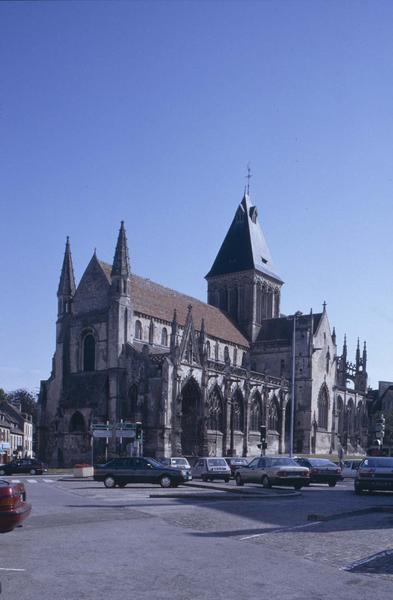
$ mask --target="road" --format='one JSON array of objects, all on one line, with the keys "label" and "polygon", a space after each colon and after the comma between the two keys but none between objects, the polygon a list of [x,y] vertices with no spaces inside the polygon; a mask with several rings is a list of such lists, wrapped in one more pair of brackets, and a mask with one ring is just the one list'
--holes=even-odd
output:
[{"label": "road", "polygon": [[[73,480],[65,481],[53,476],[29,477],[8,477],[23,481],[33,508],[32,515],[23,527],[1,536],[0,565],[1,597],[11,600],[122,599],[136,598],[144,600],[255,599],[321,600],[329,598],[385,600],[390,597],[393,583],[393,555],[379,554],[392,549],[393,512],[374,512],[371,507],[393,509],[393,495],[388,493],[360,496],[353,495],[351,482],[343,482],[335,488],[319,485],[304,489],[299,495],[246,497],[215,490],[206,495],[206,489],[178,488],[179,498],[168,497],[174,490],[163,490],[156,486],[130,486],[108,490],[99,483]],[[261,492],[259,486],[244,486],[250,491]],[[379,555],[376,560],[368,560],[374,554]],[[371,512],[353,514],[366,509]]]}]

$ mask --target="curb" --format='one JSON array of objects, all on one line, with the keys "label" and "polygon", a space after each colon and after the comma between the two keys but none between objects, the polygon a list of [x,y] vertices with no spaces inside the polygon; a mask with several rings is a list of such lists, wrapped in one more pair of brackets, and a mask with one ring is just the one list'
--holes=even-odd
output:
[{"label": "curb", "polygon": [[279,498],[283,498],[301,496],[301,492],[296,492],[288,494],[283,494],[276,496],[272,495],[270,496],[259,494],[254,494],[250,493],[244,494],[239,493],[236,495],[227,495],[224,493],[220,494],[198,493],[194,493],[155,493],[149,495],[149,498],[166,498],[189,499],[211,500],[220,501],[225,501],[254,500],[275,500]]},{"label": "curb", "polygon": [[331,515],[311,514],[307,516],[307,521],[329,521],[343,518],[373,513],[393,513],[393,506],[375,506],[373,507],[368,507],[363,509],[359,509],[351,511],[347,511],[340,513],[336,513]]},{"label": "curb", "polygon": [[240,486],[235,488],[221,486],[215,485],[209,485],[202,483],[192,483],[183,484],[184,487],[191,487],[208,490],[214,490],[221,491],[226,493],[246,495],[251,495],[259,497],[285,497],[297,495],[301,495],[300,491],[292,491],[288,490],[282,491],[277,489],[266,491],[248,491],[247,488],[243,490]]}]

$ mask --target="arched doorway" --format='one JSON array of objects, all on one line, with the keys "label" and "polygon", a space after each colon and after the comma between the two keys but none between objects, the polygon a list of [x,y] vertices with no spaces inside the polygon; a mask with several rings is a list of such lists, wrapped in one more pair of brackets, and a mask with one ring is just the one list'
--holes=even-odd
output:
[{"label": "arched doorway", "polygon": [[191,378],[185,385],[182,390],[181,441],[182,451],[184,455],[191,456],[198,456],[201,444],[199,409],[200,405],[200,389],[195,379]]}]

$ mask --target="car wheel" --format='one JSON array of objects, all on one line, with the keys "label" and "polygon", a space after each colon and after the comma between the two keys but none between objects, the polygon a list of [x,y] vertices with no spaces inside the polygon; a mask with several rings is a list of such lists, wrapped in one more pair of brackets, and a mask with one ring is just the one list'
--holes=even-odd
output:
[{"label": "car wheel", "polygon": [[244,484],[244,483],[241,478],[239,474],[237,474],[235,478],[236,484],[238,486],[243,486]]},{"label": "car wheel", "polygon": [[113,476],[109,475],[110,476],[106,476],[104,480],[104,484],[106,488],[114,488],[116,484],[116,482]]},{"label": "car wheel", "polygon": [[202,479],[203,482],[207,482],[207,480],[206,476],[202,475],[201,479]]},{"label": "car wheel", "polygon": [[262,485],[265,489],[269,489],[271,488],[271,484],[268,477],[265,474],[262,479]]},{"label": "car wheel", "polygon": [[230,479],[231,478],[225,478],[224,481],[225,483],[229,483]]},{"label": "car wheel", "polygon": [[160,483],[161,487],[166,488],[168,488],[172,486],[172,481],[170,477],[166,475],[163,475],[160,480]]},{"label": "car wheel", "polygon": [[0,469],[0,475],[5,475],[5,469]]},{"label": "car wheel", "polygon": [[300,490],[302,488],[302,484],[295,484],[294,487],[295,490]]},{"label": "car wheel", "polygon": [[118,484],[120,488],[125,488],[127,484],[125,483],[120,483]]},{"label": "car wheel", "polygon": [[329,487],[334,487],[336,486],[336,482],[334,481],[332,482],[330,482],[328,483]]},{"label": "car wheel", "polygon": [[309,487],[311,483],[310,481],[307,481],[305,484],[306,487]]},{"label": "car wheel", "polygon": [[35,475],[36,473],[36,469],[32,468],[32,470],[31,468],[29,472],[31,475]]}]

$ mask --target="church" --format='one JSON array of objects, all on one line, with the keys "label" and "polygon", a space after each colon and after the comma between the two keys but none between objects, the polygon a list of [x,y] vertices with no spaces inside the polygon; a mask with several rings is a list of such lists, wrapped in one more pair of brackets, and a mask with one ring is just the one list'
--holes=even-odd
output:
[{"label": "church", "polygon": [[[274,264],[258,218],[257,208],[245,192],[214,262],[207,275],[207,303],[170,289],[134,274],[131,267],[125,225],[121,223],[112,265],[103,261],[94,253],[78,285],[74,276],[70,243],[67,239],[57,296],[56,346],[49,379],[41,382],[39,402],[40,418],[38,433],[40,457],[51,465],[66,466],[91,460],[91,425],[124,422],[142,422],[144,455],[155,457],[180,456],[250,456],[260,454],[260,425],[267,426],[268,453],[288,453],[289,446],[291,402],[294,395],[294,452],[328,454],[342,446],[347,452],[361,452],[367,444],[367,354],[365,344],[361,357],[359,343],[354,364],[347,360],[346,341],[341,356],[337,356],[336,335],[330,326],[325,303],[321,312],[284,316],[280,310],[282,281]],[[109,441],[109,457],[125,450],[113,436]]]}]

